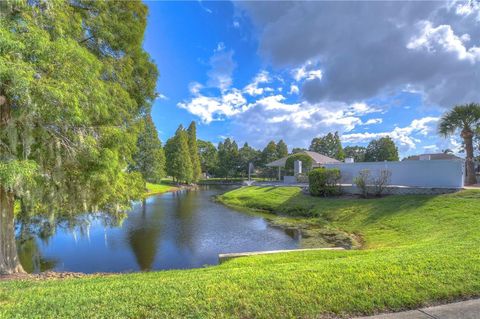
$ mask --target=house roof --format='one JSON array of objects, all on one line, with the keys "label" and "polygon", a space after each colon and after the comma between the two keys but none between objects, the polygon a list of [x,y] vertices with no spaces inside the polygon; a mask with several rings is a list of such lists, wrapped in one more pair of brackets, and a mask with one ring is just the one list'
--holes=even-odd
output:
[{"label": "house roof", "polygon": [[420,160],[420,156],[425,157],[429,156],[430,158],[430,160],[455,160],[453,159],[459,160],[463,160],[463,159],[459,157],[452,154],[438,153],[425,153],[427,154],[422,154],[411,156],[403,160]]},{"label": "house roof", "polygon": [[[301,154],[305,154],[312,158],[314,164],[319,165],[336,163],[340,163],[341,162],[337,160],[318,153],[310,151],[302,151]],[[287,159],[291,156],[294,154],[292,154],[288,156],[277,160],[270,163],[266,164],[266,166],[271,167],[285,167]]]}]

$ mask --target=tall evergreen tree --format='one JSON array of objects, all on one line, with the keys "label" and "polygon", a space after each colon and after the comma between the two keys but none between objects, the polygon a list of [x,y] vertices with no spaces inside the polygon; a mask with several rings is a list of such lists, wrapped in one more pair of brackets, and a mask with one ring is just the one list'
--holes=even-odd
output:
[{"label": "tall evergreen tree", "polygon": [[244,145],[239,150],[239,164],[238,173],[242,176],[247,176],[248,174],[249,163],[256,165],[258,160],[260,156],[260,152],[249,146],[248,143],[244,143]]},{"label": "tall evergreen tree", "polygon": [[225,178],[234,177],[238,169],[239,163],[239,156],[238,147],[237,143],[229,138],[227,138],[224,142],[220,142],[218,146],[218,172],[219,176]]},{"label": "tall evergreen tree", "polygon": [[193,120],[187,130],[188,134],[188,140],[190,156],[191,161],[192,165],[192,179],[195,183],[196,182],[198,181],[200,177],[202,172],[200,159],[198,149],[196,133],[196,124]]},{"label": "tall evergreen tree", "polygon": [[134,163],[132,169],[141,173],[145,181],[153,183],[160,183],[162,178],[165,176],[165,155],[154,124],[150,115],[148,114],[143,121],[141,131],[137,140],[137,150],[133,157]]},{"label": "tall evergreen tree", "polygon": [[168,140],[165,147],[165,151],[167,167],[167,172],[169,176],[172,176],[175,181],[180,182],[191,183],[193,180],[193,170],[191,161],[190,156],[190,151],[188,143],[188,134],[185,130],[181,124],[176,132],[174,136]]},{"label": "tall evergreen tree", "polygon": [[24,204],[22,214],[38,212],[33,207],[50,214],[79,213],[86,211],[116,211],[129,207],[131,200],[139,197],[144,188],[140,174],[125,170],[131,162],[137,139],[136,119],[149,112],[149,106],[154,98],[157,70],[142,46],[148,8],[139,1],[110,2],[80,1],[13,1],[2,4],[0,11],[0,223],[0,273],[22,272],[15,247],[14,216],[14,202],[16,198]]},{"label": "tall evergreen tree", "polygon": [[283,139],[279,141],[276,146],[277,158],[282,158],[288,156],[288,148],[286,144],[283,140]]},{"label": "tall evergreen tree", "polygon": [[334,158],[338,160],[342,160],[346,157],[337,131],[334,134],[330,133],[322,137],[317,137],[312,140],[309,150],[316,152],[329,157]]},{"label": "tall evergreen tree", "polygon": [[197,140],[198,147],[198,151],[200,156],[201,167],[202,171],[208,174],[215,174],[217,166],[218,160],[217,154],[217,150],[214,145],[210,142],[205,141],[201,140]]},{"label": "tall evergreen tree", "polygon": [[277,151],[277,146],[275,142],[271,140],[263,150],[262,153],[262,166],[266,166],[265,165],[278,159],[279,159]]},{"label": "tall evergreen tree", "polygon": [[399,161],[398,149],[395,144],[393,140],[388,136],[376,140],[372,140],[369,144],[366,149],[365,156],[365,162],[391,161]]}]

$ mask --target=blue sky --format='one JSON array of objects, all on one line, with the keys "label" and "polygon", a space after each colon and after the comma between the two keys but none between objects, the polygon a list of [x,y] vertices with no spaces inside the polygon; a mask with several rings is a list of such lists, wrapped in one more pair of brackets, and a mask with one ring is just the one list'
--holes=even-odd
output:
[{"label": "blue sky", "polygon": [[201,2],[145,2],[150,7],[144,46],[158,66],[160,73],[156,89],[162,96],[155,101],[152,115],[162,140],[168,139],[180,124],[187,125],[193,120],[197,121],[199,138],[217,143],[226,137],[232,137],[241,144],[246,141],[258,148],[263,148],[269,140],[285,139],[289,147],[308,147],[311,138],[339,130],[344,145],[366,145],[371,139],[389,135],[395,140],[402,156],[437,151],[447,148],[457,150],[460,145],[457,138],[442,138],[436,133],[439,117],[455,104],[479,100],[480,46],[479,40],[480,8],[460,2],[407,3],[393,2],[330,3],[324,2],[309,3]]}]

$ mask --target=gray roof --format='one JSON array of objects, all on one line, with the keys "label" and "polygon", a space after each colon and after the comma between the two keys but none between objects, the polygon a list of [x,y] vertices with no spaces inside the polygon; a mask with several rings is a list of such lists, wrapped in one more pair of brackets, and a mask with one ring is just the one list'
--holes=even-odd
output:
[{"label": "gray roof", "polygon": [[[305,154],[312,158],[314,165],[319,165],[335,163],[339,163],[341,162],[337,160],[318,153],[310,151],[303,151],[298,153],[303,154],[301,153]],[[285,167],[286,162],[288,158],[295,154],[292,154],[288,156],[277,160],[270,163],[266,164],[266,166],[271,167]]]},{"label": "gray roof", "polygon": [[430,153],[432,154],[426,153],[428,154],[422,154],[411,156],[403,160],[420,160],[420,156],[430,156],[430,160],[455,160],[453,159],[459,160],[463,160],[463,159],[459,157],[452,154],[438,153]]}]

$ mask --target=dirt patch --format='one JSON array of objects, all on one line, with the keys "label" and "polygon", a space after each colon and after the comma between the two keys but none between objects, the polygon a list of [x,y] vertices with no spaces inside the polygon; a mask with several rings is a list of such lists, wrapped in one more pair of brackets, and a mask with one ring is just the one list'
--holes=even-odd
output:
[{"label": "dirt patch", "polygon": [[102,273],[88,274],[76,272],[58,272],[49,271],[36,274],[20,273],[0,275],[0,281],[13,280],[58,280],[74,278],[92,277],[99,276],[105,276],[112,275],[112,273]]}]

